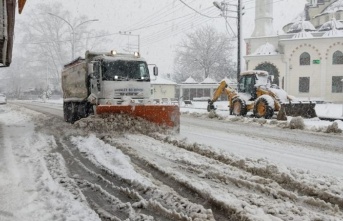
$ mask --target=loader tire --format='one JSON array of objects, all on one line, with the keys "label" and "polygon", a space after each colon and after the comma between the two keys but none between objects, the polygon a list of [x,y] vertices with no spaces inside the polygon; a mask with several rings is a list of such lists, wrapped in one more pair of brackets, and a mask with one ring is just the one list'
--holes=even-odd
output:
[{"label": "loader tire", "polygon": [[261,97],[256,101],[253,112],[255,117],[260,118],[264,117],[262,118],[269,119],[273,117],[274,111],[273,107],[271,107],[265,98]]},{"label": "loader tire", "polygon": [[234,99],[231,106],[230,107],[230,114],[232,115],[241,116],[245,116],[247,113],[247,109],[245,101],[239,98],[235,99]]}]

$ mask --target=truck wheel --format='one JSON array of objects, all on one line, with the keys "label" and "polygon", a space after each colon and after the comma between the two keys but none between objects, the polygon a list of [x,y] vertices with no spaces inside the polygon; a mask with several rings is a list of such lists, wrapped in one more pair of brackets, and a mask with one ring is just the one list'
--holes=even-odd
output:
[{"label": "truck wheel", "polygon": [[65,102],[63,106],[64,114],[64,120],[69,123],[73,124],[77,119],[78,115],[77,111],[78,109],[78,107],[77,103],[73,102]]},{"label": "truck wheel", "polygon": [[75,118],[77,118],[74,120],[80,120],[78,119],[84,118],[88,116],[87,103],[85,102],[81,103],[77,103],[76,106],[76,110],[77,110]]},{"label": "truck wheel", "polygon": [[71,103],[69,102],[64,102],[63,105],[64,118],[65,122],[66,122],[70,123],[71,121],[72,112],[71,109],[72,111]]},{"label": "truck wheel", "polygon": [[64,121],[67,122],[68,122],[68,103],[64,102],[63,105],[63,109]]},{"label": "truck wheel", "polygon": [[245,116],[247,113],[247,109],[245,101],[239,98],[238,98],[234,100],[233,99],[232,106],[230,108],[230,114],[232,115],[241,116]]},{"label": "truck wheel", "polygon": [[270,106],[268,102],[265,98],[261,97],[259,98],[258,98],[254,106],[254,113],[255,117],[260,118],[265,117],[263,118],[268,119],[272,118],[273,114],[274,114],[274,110],[272,106]]}]

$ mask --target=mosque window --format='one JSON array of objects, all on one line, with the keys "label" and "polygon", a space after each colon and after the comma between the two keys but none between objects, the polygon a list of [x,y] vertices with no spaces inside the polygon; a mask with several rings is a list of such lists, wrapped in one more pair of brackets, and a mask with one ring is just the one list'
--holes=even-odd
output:
[{"label": "mosque window", "polygon": [[343,81],[343,76],[333,76],[332,79],[332,93],[342,93],[343,91],[343,84],[342,79]]},{"label": "mosque window", "polygon": [[299,92],[302,93],[308,93],[310,88],[310,77],[300,77],[299,80]]},{"label": "mosque window", "polygon": [[301,67],[303,65],[310,65],[310,62],[311,58],[309,53],[305,52],[301,54],[300,57],[300,63]]},{"label": "mosque window", "polygon": [[341,51],[337,51],[333,53],[333,62],[331,63],[336,64],[343,64],[343,53]]}]

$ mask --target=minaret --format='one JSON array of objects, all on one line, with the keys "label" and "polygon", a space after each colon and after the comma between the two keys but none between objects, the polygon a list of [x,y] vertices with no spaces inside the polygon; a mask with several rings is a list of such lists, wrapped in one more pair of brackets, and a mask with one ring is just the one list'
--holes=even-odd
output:
[{"label": "minaret", "polygon": [[269,36],[274,34],[273,31],[273,0],[256,0],[255,3],[255,28],[252,37],[254,37]]}]

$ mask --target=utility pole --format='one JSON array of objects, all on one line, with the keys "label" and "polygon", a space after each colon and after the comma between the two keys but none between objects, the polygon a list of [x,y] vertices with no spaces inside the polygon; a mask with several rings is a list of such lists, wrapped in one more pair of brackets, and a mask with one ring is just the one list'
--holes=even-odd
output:
[{"label": "utility pole", "polygon": [[[215,1],[214,3],[213,1],[214,6],[218,8],[218,9],[222,11],[222,14],[221,14],[225,19],[228,24],[227,18],[236,18],[237,20],[237,34],[234,33],[235,36],[233,37],[237,37],[237,81],[238,81],[240,76],[241,70],[241,54],[242,43],[241,45],[242,39],[242,25],[241,27],[242,13],[241,0],[237,0],[238,4],[236,5],[230,3],[226,3],[225,0],[223,2],[219,3]],[[237,7],[237,11],[229,10],[228,6],[235,6]],[[228,12],[237,12],[237,16],[230,16],[229,17]]]},{"label": "utility pole", "polygon": [[129,43],[128,48],[129,53],[130,51],[130,46],[129,37],[132,36],[136,36],[138,39],[138,52],[140,52],[140,35],[135,35],[130,33],[132,32],[128,32],[124,31],[125,32],[119,31],[119,34],[122,35],[127,35],[128,37],[128,45]]},{"label": "utility pole", "polygon": [[237,81],[239,81],[239,77],[241,72],[241,0],[236,0],[238,1],[237,10],[237,44]]}]

